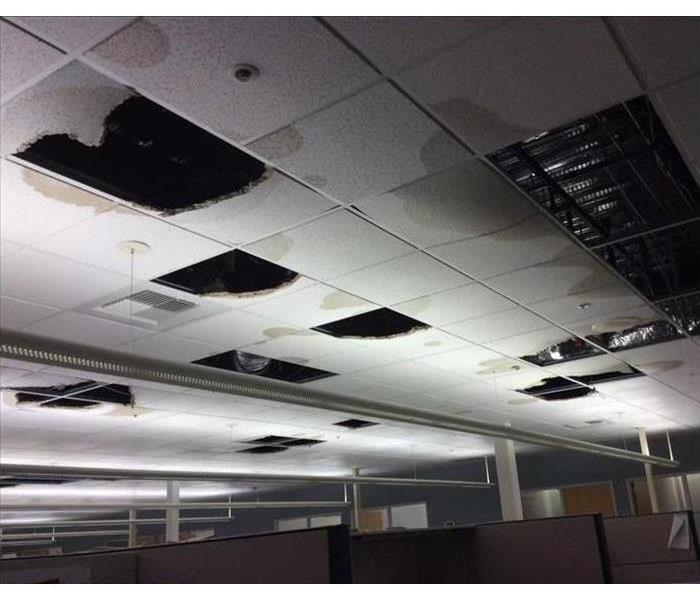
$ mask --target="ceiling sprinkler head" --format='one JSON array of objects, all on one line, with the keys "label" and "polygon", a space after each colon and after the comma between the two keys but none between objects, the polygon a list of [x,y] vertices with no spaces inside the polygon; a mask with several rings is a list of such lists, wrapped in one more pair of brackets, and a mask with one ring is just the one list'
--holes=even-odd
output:
[{"label": "ceiling sprinkler head", "polygon": [[232,74],[235,79],[240,82],[245,83],[257,78],[260,74],[259,69],[253,65],[247,64],[239,64],[234,66],[232,70]]}]

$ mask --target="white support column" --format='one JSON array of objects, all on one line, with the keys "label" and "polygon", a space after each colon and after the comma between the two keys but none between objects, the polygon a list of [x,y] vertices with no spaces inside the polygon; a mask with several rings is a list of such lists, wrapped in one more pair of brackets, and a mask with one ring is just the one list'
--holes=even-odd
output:
[{"label": "white support column", "polygon": [[[166,543],[175,543],[179,542],[179,509],[175,508],[168,508],[166,511],[166,530],[165,534],[166,538]],[[179,481],[166,481],[167,497],[167,503],[179,503],[180,499],[179,494]]]},{"label": "white support column", "polygon": [[128,512],[129,523],[128,528],[128,548],[137,547],[137,522],[136,524],[137,513],[136,509],[131,508]]},{"label": "white support column", "polygon": [[[359,484],[353,482],[352,486],[353,500],[352,506],[353,510],[353,524],[355,529],[359,531],[360,529],[361,496]],[[353,468],[353,476],[359,476],[359,468]]]},{"label": "white support column", "polygon": [[523,520],[523,514],[514,445],[512,440],[499,438],[495,442],[495,457],[498,487],[501,505],[502,515],[503,520],[507,521],[514,520]]},{"label": "white support column", "polygon": [[[656,487],[656,483],[653,476],[652,469],[652,465],[648,463],[644,463],[644,468],[652,513],[658,513],[659,511],[658,497]],[[638,431],[641,450],[642,454],[649,456],[650,454],[646,432],[644,429],[639,429]]]}]

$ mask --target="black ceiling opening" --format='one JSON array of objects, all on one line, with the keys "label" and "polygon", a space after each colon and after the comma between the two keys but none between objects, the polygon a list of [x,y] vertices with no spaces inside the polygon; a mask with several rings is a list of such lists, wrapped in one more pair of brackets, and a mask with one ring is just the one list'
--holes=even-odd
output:
[{"label": "black ceiling opening", "polygon": [[536,202],[636,287],[646,297],[659,305],[680,326],[690,333],[698,333],[700,301],[684,302],[677,300],[700,292],[700,189],[648,98],[641,96],[491,154],[488,158]]},{"label": "black ceiling opening", "polygon": [[298,273],[252,255],[243,251],[236,249],[164,275],[153,280],[154,282],[198,295],[212,295],[221,294],[242,295],[276,290],[293,282],[299,277]]},{"label": "black ceiling opening", "polygon": [[596,391],[593,386],[600,383],[616,381],[629,378],[643,376],[645,374],[630,366],[628,371],[610,371],[588,375],[577,375],[572,377],[575,381],[562,377],[554,377],[544,378],[541,383],[517,391],[548,401],[560,401],[583,397],[592,394]]},{"label": "black ceiling opening", "polygon": [[108,403],[124,405],[130,405],[133,400],[133,395],[129,386],[117,384],[104,384],[93,381],[85,381],[75,384],[47,386],[19,387],[9,388],[14,391],[17,403],[22,404],[40,404],[45,407],[68,408],[88,408],[103,403]]},{"label": "black ceiling opening", "polygon": [[68,133],[43,135],[16,154],[19,158],[137,205],[167,215],[194,209],[211,202],[243,193],[265,177],[268,168],[262,162],[142,96],[132,96],[114,108],[105,119],[102,139],[98,146],[85,145]]},{"label": "black ceiling opening", "polygon": [[305,383],[337,375],[334,373],[297,364],[236,350],[232,350],[218,354],[206,357],[192,362],[197,364],[279,380],[296,383]]},{"label": "black ceiling opening", "polygon": [[353,338],[389,338],[407,334],[424,329],[428,329],[429,325],[399,313],[387,308],[382,308],[314,327],[313,330],[340,338],[348,337]]}]

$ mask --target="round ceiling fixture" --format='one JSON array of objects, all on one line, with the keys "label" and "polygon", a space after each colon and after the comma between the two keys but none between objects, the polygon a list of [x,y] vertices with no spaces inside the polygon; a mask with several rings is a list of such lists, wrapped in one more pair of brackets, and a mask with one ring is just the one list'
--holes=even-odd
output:
[{"label": "round ceiling fixture", "polygon": [[591,303],[587,302],[582,302],[584,303],[579,304],[577,308],[580,310],[585,310],[591,307]]},{"label": "round ceiling fixture", "polygon": [[644,320],[636,316],[628,316],[626,317],[619,317],[596,322],[592,326],[593,332],[598,334],[623,331],[638,325],[642,323]]},{"label": "round ceiling fixture", "polygon": [[126,254],[143,255],[150,251],[150,247],[147,243],[135,240],[127,240],[118,243],[117,246],[119,250]]},{"label": "round ceiling fixture", "polygon": [[259,69],[253,65],[247,64],[238,64],[233,67],[232,72],[232,76],[238,81],[244,83],[251,81],[259,77],[260,73]]}]

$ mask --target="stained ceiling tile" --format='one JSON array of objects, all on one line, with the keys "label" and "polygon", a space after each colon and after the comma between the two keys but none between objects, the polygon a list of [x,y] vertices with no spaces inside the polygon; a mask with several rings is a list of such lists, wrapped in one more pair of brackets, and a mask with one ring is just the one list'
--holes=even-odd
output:
[{"label": "stained ceiling tile", "polygon": [[21,85],[45,72],[60,61],[64,55],[56,49],[3,20],[0,24],[0,95],[3,99],[20,87]]},{"label": "stained ceiling tile", "polygon": [[13,17],[12,20],[55,45],[67,51],[86,49],[110,35],[130,22],[134,17],[94,16],[27,16],[23,17]]},{"label": "stained ceiling tile", "polygon": [[10,298],[2,297],[0,300],[0,325],[2,328],[18,330],[36,321],[40,320],[58,312],[59,309],[27,302],[16,300]]},{"label": "stained ceiling tile", "polygon": [[[3,293],[14,298],[60,308],[72,308],[129,285],[129,278],[118,274],[113,273],[30,249],[24,249],[3,258],[0,277]],[[68,282],[57,286],[56,282]]]},{"label": "stained ceiling tile", "polygon": [[384,305],[389,305],[456,287],[469,282],[469,278],[419,251],[330,280],[332,285]]},{"label": "stained ceiling tile", "polygon": [[513,367],[522,368],[522,363],[501,355],[488,349],[477,346],[468,346],[462,348],[417,359],[416,362],[434,367],[438,369],[458,374],[463,377],[490,378],[496,377],[505,373],[511,373]]},{"label": "stained ceiling tile", "polygon": [[447,331],[475,343],[481,343],[530,332],[545,328],[549,325],[547,321],[520,307],[494,313],[441,326]]},{"label": "stained ceiling tile", "polygon": [[391,73],[421,61],[467,38],[475,37],[506,22],[506,17],[485,17],[473,16],[467,17],[407,16],[393,17],[371,16],[334,16],[325,18],[341,35],[357,48],[385,73]]},{"label": "stained ceiling tile", "polygon": [[311,359],[308,364],[313,367],[339,373],[352,373],[359,370],[372,368],[398,362],[398,358],[389,354],[372,350],[363,346],[356,345],[347,340],[341,351],[328,354]]},{"label": "stained ceiling tile", "polygon": [[525,218],[533,214],[531,203],[501,176],[479,160],[475,159],[419,180],[387,193],[355,202],[358,208],[381,225],[421,247],[434,246],[491,233],[519,223]]},{"label": "stained ceiling tile", "polygon": [[651,88],[657,88],[686,76],[700,73],[700,21],[697,17],[641,16],[626,16],[613,19],[632,51],[633,55],[638,62]]},{"label": "stained ceiling tile", "polygon": [[270,237],[245,247],[246,251],[311,277],[326,279],[394,258],[412,252],[412,247],[347,211],[339,211],[320,218],[310,223]]},{"label": "stained ceiling tile", "polygon": [[295,326],[307,328],[337,320],[375,309],[377,306],[358,297],[324,284],[313,284],[297,292],[290,293],[274,299],[255,303],[244,310],[248,312],[273,319],[290,323]]},{"label": "stained ceiling tile", "polygon": [[249,146],[252,151],[277,164],[308,183],[340,200],[348,202],[384,192],[466,160],[470,155],[466,150],[440,129],[405,97],[388,83],[382,83],[330,107],[257,141]]},{"label": "stained ceiling tile", "polygon": [[294,332],[296,329],[285,323],[234,310],[225,313],[195,321],[169,330],[169,334],[176,336],[195,340],[226,348],[240,348],[244,346]]},{"label": "stained ceiling tile", "polygon": [[576,253],[578,248],[562,231],[546,217],[535,215],[492,233],[478,237],[431,248],[430,253],[475,278],[484,279]]},{"label": "stained ceiling tile", "polygon": [[410,359],[442,352],[467,345],[468,343],[457,337],[433,328],[428,328],[403,335],[384,338],[378,338],[352,339],[353,343],[371,350],[385,353],[403,359]]},{"label": "stained ceiling tile", "polygon": [[[376,73],[312,17],[150,17],[140,19],[91,51],[87,58],[152,96],[159,98],[230,139],[241,141],[264,134],[284,126],[365,86],[378,77]],[[239,65],[253,65],[260,75],[243,82],[238,80],[234,74]]]},{"label": "stained ceiling tile", "polygon": [[547,327],[547,328],[532,332],[500,339],[486,344],[489,348],[508,355],[513,356],[533,355],[546,348],[560,343],[572,337],[571,334],[562,329],[552,326]]},{"label": "stained ceiling tile", "polygon": [[431,325],[439,326],[493,313],[515,307],[514,303],[500,295],[477,283],[473,283],[462,287],[418,298],[394,305],[392,308],[399,312],[410,316]]},{"label": "stained ceiling tile", "polygon": [[[310,330],[301,330],[284,335],[276,336],[270,339],[252,344],[244,347],[244,351],[294,363],[306,365],[307,360],[341,351],[348,345],[348,341],[328,336]],[[323,369],[331,371],[333,369]]]},{"label": "stained ceiling tile", "polygon": [[271,171],[267,178],[244,193],[196,210],[183,212],[167,218],[169,222],[232,245],[248,243],[319,215],[335,206],[331,201],[275,171]]},{"label": "stained ceiling tile", "polygon": [[617,282],[616,277],[611,274],[595,260],[582,252],[578,252],[569,256],[522,269],[514,272],[494,277],[487,280],[487,284],[499,292],[519,302],[529,304],[543,300],[581,293],[612,285]]},{"label": "stained ceiling tile", "polygon": [[420,100],[428,105],[472,147],[481,152],[489,152],[548,130],[578,117],[602,109],[639,94],[640,88],[602,20],[596,17],[531,17],[514,20],[466,42],[457,47],[400,74],[398,80]]},{"label": "stained ceiling tile", "polygon": [[148,244],[150,248],[147,253],[134,256],[133,267],[134,277],[142,279],[150,279],[169,272],[220,254],[228,248],[224,245],[187,231],[168,225],[162,221],[124,207],[120,207],[102,213],[40,241],[35,245],[38,249],[128,275],[131,271],[130,255],[119,248],[120,241],[137,240]]},{"label": "stained ceiling tile", "polygon": [[630,369],[627,364],[610,355],[601,355],[582,359],[548,366],[547,369],[552,372],[563,376],[576,378],[578,376],[594,375],[601,373],[618,371],[622,373],[628,373]]},{"label": "stained ceiling tile", "polygon": [[105,348],[113,348],[118,345],[149,335],[150,331],[125,324],[117,323],[68,311],[66,311],[30,325],[25,328],[25,332],[67,341]]}]

